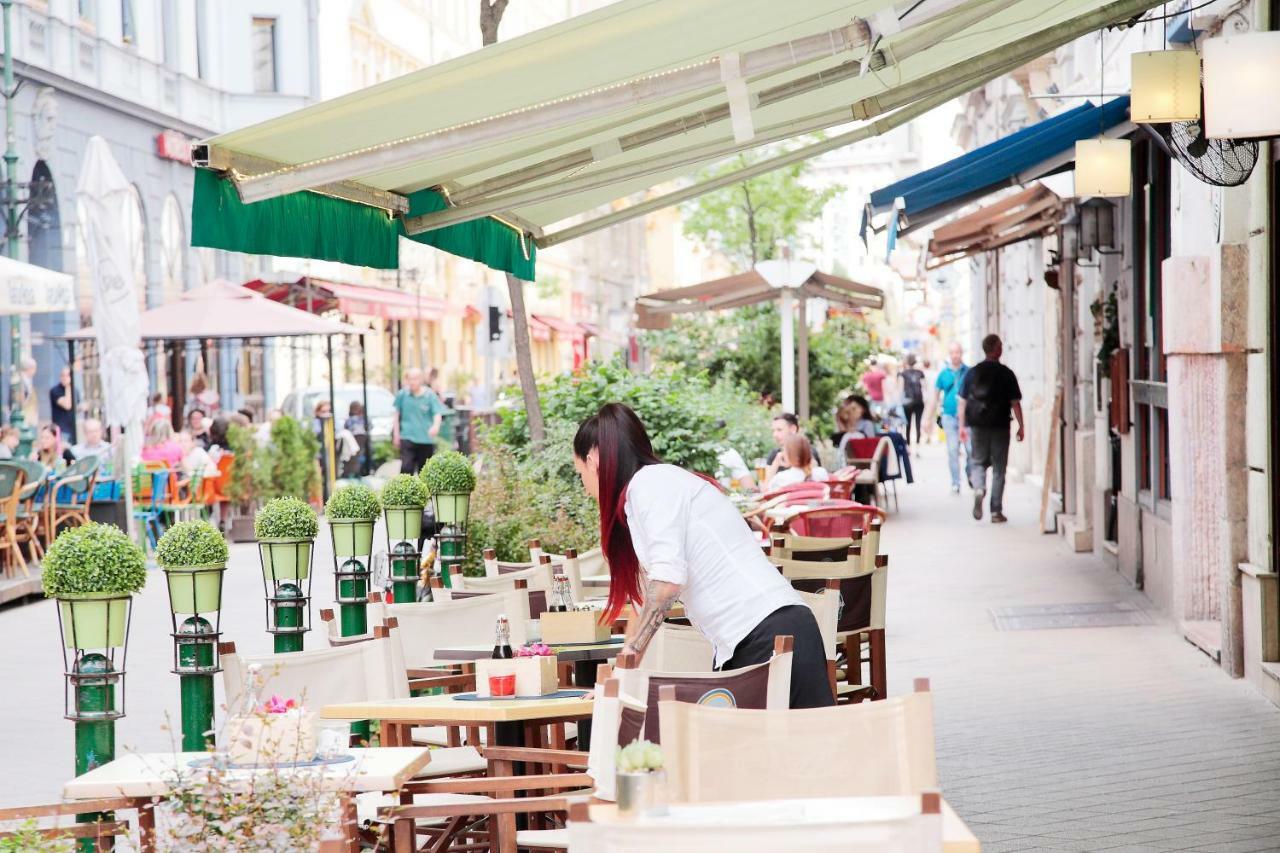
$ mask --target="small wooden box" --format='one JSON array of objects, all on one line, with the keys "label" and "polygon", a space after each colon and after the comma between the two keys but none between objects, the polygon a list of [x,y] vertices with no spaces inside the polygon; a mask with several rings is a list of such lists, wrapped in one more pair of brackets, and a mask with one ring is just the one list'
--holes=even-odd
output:
[{"label": "small wooden box", "polygon": [[508,659],[480,659],[475,661],[476,681],[476,692],[478,697],[485,698],[490,697],[489,680],[490,675],[503,675],[514,674],[516,678],[515,695],[521,697],[540,696],[558,692],[559,686],[556,656],[521,657]]},{"label": "small wooden box", "polygon": [[541,641],[547,645],[566,644],[582,644],[606,642],[611,636],[611,625],[598,623],[600,611],[570,611],[568,612],[544,612],[540,618]]}]

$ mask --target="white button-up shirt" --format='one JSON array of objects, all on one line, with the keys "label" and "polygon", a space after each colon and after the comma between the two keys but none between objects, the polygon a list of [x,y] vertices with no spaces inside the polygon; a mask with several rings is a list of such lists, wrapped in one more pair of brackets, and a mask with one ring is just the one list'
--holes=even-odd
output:
[{"label": "white button-up shirt", "polygon": [[626,492],[625,512],[635,552],[649,580],[681,585],[681,599],[690,622],[712,643],[717,668],[732,657],[738,644],[769,615],[783,606],[802,604],[802,599],[763,554],[762,549],[738,510],[717,488],[701,478],[673,465],[647,465],[635,473]]}]

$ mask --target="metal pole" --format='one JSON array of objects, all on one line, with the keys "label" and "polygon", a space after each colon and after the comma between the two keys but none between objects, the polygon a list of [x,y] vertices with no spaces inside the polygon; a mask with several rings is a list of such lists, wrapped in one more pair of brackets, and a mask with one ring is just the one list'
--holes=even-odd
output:
[{"label": "metal pole", "polygon": [[371,417],[368,404],[367,383],[366,337],[362,333],[359,338],[362,397],[362,404],[364,412],[365,436],[365,446],[361,448],[361,474],[365,476],[371,473],[372,465],[372,446]]},{"label": "metal pole", "polygon": [[322,437],[323,447],[323,457],[326,463],[323,478],[324,498],[327,500],[331,491],[331,485],[334,478],[335,464],[333,443],[332,438],[333,432],[332,425],[336,416],[336,402],[333,351],[333,335],[326,335],[326,348],[328,368],[328,382],[330,409],[329,428],[325,430]]},{"label": "metal pole", "polygon": [[76,427],[72,440],[81,435],[80,428],[79,408],[76,401],[75,352],[74,340],[70,339],[67,341],[68,353],[68,363],[70,370],[70,384],[68,390],[72,406],[73,422]]},{"label": "metal pole", "polygon": [[[209,672],[180,673],[180,691],[183,751],[201,752],[208,751],[215,707],[213,675]],[[208,635],[208,640],[178,641],[178,670],[211,670],[215,662],[216,635],[208,620],[192,616],[183,623],[184,632],[194,638]]]},{"label": "metal pole", "polygon": [[807,298],[804,291],[800,290],[797,297],[798,307],[797,347],[798,353],[797,357],[798,367],[797,380],[798,402],[797,414],[802,423],[807,421],[810,416],[809,371],[809,330],[807,320]]},{"label": "metal pole", "polygon": [[[300,628],[303,623],[303,608],[306,606],[301,589],[294,583],[286,583],[280,585],[276,591],[276,599],[297,599],[297,603],[273,603],[276,629]],[[301,631],[285,633],[274,633],[274,650],[276,654],[302,651],[304,637]]]},{"label": "metal pole", "polygon": [[781,324],[780,338],[781,354],[781,383],[782,405],[787,412],[795,412],[795,375],[794,322],[794,295],[791,288],[784,286],[781,290],[779,311]]},{"label": "metal pole", "polygon": [[[74,684],[76,709],[75,724],[76,776],[80,776],[113,760],[115,756],[115,675],[108,657],[98,653],[86,654],[76,662],[74,669],[78,677]],[[101,813],[87,813],[76,815],[76,823],[93,823],[111,817]],[[84,838],[79,843],[79,850],[89,853],[97,849],[93,838]]]},{"label": "metal pole", "polygon": [[[3,12],[3,78],[6,126],[5,173],[5,225],[6,229],[5,254],[16,261],[20,258],[16,174],[18,159],[13,101],[15,93],[13,70],[11,24],[13,0],[0,0],[0,6]],[[11,405],[10,424],[20,429],[24,424],[24,417],[21,410],[21,380],[20,365],[22,357],[21,317],[15,316],[10,319],[10,356],[11,382],[10,401]]]}]

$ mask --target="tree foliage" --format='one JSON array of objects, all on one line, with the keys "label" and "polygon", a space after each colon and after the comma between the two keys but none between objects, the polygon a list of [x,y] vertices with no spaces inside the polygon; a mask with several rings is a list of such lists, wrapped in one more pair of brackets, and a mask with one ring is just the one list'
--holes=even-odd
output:
[{"label": "tree foliage", "polygon": [[[678,365],[745,386],[758,396],[769,395],[776,399],[781,397],[780,315],[774,303],[697,316],[677,316],[669,330],[644,333],[644,344],[659,362],[666,365]],[[809,346],[810,410],[820,417],[833,411],[839,395],[856,387],[866,359],[873,351],[868,325],[856,316],[840,315],[830,318],[821,330],[810,335]]]},{"label": "tree foliage", "polygon": [[[802,226],[819,218],[826,203],[841,191],[840,187],[812,188],[802,182],[809,169],[807,161],[775,170],[702,196],[682,207],[683,229],[686,236],[721,252],[744,269],[774,257],[779,241],[799,241],[806,236],[801,230]],[[698,181],[709,180],[753,164],[776,154],[776,149],[762,152],[745,152],[705,170],[698,175]]]}]

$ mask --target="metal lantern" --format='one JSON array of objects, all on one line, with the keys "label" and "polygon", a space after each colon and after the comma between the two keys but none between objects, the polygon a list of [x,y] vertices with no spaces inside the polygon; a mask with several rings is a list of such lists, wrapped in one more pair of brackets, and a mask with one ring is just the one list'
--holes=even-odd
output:
[{"label": "metal lantern", "polygon": [[274,648],[276,653],[301,651],[303,647],[303,635],[310,630],[309,608],[311,596],[311,566],[314,548],[312,539],[278,539],[258,541],[263,575],[268,633],[274,634]]},{"label": "metal lantern", "polygon": [[1130,116],[1132,121],[1142,123],[1158,123],[1199,120],[1201,112],[1200,56],[1195,50],[1163,50],[1131,54],[1131,91]]},{"label": "metal lantern", "polygon": [[389,560],[393,599],[395,603],[410,603],[416,600],[419,565],[421,556],[414,541],[403,540],[390,545]]},{"label": "metal lantern", "polygon": [[[64,695],[64,717],[79,723],[110,722],[125,715],[124,679],[133,596],[125,594],[86,594],[81,596],[58,597],[58,619],[63,648],[65,684]],[[78,775],[91,768],[77,770]],[[77,741],[81,737],[78,726]]]},{"label": "metal lantern", "polygon": [[1094,197],[1077,203],[1078,248],[1082,257],[1087,257],[1089,253],[1096,250],[1101,254],[1117,254],[1117,243],[1115,225],[1115,204],[1104,199]]},{"label": "metal lantern", "polygon": [[1126,139],[1097,138],[1077,141],[1075,148],[1075,196],[1080,197],[1121,197],[1130,195],[1132,186],[1131,172],[1130,141]]},{"label": "metal lantern", "polygon": [[1225,35],[1205,40],[1202,45],[1203,54],[1205,133],[1209,139],[1235,139],[1267,137],[1280,135],[1280,100],[1276,96],[1276,82],[1280,77],[1280,31]]},{"label": "metal lantern", "polygon": [[453,569],[460,571],[466,555],[467,532],[469,513],[470,492],[436,494],[431,497],[437,525],[437,540],[439,544],[440,575],[445,586],[451,586],[451,577]]}]

